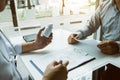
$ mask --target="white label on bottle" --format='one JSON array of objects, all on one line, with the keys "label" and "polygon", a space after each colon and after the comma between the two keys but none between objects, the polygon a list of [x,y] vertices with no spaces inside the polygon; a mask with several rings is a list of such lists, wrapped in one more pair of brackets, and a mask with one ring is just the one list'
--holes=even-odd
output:
[{"label": "white label on bottle", "polygon": [[45,28],[43,32],[42,31],[42,36],[44,36],[48,38],[50,35],[52,31],[53,25],[54,24],[51,24],[46,27]]}]

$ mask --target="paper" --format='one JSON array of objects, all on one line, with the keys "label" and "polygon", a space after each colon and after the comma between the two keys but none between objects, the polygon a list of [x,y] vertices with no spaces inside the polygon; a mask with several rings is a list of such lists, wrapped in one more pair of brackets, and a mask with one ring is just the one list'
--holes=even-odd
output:
[{"label": "paper", "polygon": [[67,67],[68,71],[70,71],[74,69],[74,68],[78,68],[77,67],[82,65],[89,61],[93,60],[96,58],[94,56],[90,56],[88,53],[83,50],[76,48],[65,47],[67,48],[63,49],[62,49],[58,51],[53,51],[55,52],[50,53],[40,56],[36,57],[33,59],[32,60],[36,65],[36,66],[40,67],[38,68],[40,69],[44,72],[48,64],[55,60],[58,61],[63,60],[61,61],[68,60],[69,61],[69,65]]}]

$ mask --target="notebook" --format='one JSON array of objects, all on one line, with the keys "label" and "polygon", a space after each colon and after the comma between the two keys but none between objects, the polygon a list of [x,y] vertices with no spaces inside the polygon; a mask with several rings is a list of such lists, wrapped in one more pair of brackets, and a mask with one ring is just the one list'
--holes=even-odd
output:
[{"label": "notebook", "polygon": [[90,55],[89,54],[89,53],[84,50],[77,48],[78,47],[74,48],[67,47],[63,49],[56,51],[48,53],[50,54],[41,55],[43,56],[38,56],[31,60],[30,61],[31,64],[41,73],[42,72],[43,74],[48,64],[55,60],[57,61],[64,60],[62,61],[67,60],[69,61],[69,65],[67,67],[68,71],[70,71],[74,69],[87,63],[95,59],[95,57]]}]

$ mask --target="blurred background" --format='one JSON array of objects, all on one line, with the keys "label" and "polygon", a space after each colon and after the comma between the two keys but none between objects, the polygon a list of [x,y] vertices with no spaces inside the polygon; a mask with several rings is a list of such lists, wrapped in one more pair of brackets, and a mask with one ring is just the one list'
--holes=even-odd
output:
[{"label": "blurred background", "polygon": [[17,29],[24,30],[44,26],[48,25],[49,24],[53,24],[54,26],[54,28],[60,28],[72,31],[75,31],[81,28],[85,23],[91,16],[95,11],[95,10],[97,7],[103,0],[10,0],[10,1],[7,5],[6,9],[2,12],[0,14],[0,27],[1,25],[3,30],[4,29],[6,33],[11,32],[13,35],[14,31],[16,35],[17,34],[19,30]]}]

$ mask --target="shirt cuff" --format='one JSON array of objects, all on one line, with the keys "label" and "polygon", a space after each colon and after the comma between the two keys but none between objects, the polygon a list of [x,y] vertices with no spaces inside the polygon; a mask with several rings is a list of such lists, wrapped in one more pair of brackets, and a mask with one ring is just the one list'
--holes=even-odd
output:
[{"label": "shirt cuff", "polygon": [[14,48],[16,52],[15,56],[17,53],[18,55],[22,53],[22,45],[23,41],[22,41],[21,37],[12,37],[14,38],[10,38],[11,43],[12,43]]},{"label": "shirt cuff", "polygon": [[80,40],[82,37],[82,32],[78,31],[77,32],[73,32],[73,34],[76,34],[80,36]]},{"label": "shirt cuff", "polygon": [[16,51],[17,54],[21,54],[22,52],[22,44],[15,44],[14,47]]},{"label": "shirt cuff", "polygon": [[22,43],[18,41],[14,40],[11,40],[12,43],[16,53],[15,56],[17,54],[21,54],[22,52]]}]

